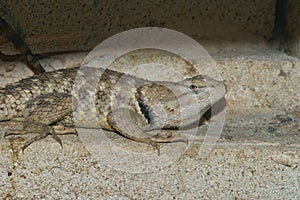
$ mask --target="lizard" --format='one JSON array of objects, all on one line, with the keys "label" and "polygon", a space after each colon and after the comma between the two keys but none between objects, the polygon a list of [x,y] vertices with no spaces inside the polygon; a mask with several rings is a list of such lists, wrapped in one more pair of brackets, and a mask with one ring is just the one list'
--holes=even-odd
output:
[{"label": "lizard", "polygon": [[58,135],[70,132],[76,133],[76,127],[91,128],[101,128],[116,132],[131,140],[148,144],[158,149],[160,143],[181,142],[188,142],[186,137],[175,135],[150,135],[149,131],[157,129],[177,129],[181,127],[185,127],[198,122],[205,112],[209,110],[214,103],[225,95],[221,94],[213,103],[210,97],[210,90],[220,88],[224,83],[204,75],[199,75],[176,82],[162,81],[151,81],[108,69],[96,68],[87,66],[83,66],[47,72],[26,78],[0,89],[0,130],[4,130],[4,137],[37,132],[37,136],[31,138],[25,142],[22,148],[23,152],[31,144],[50,135],[62,146],[62,142]]}]

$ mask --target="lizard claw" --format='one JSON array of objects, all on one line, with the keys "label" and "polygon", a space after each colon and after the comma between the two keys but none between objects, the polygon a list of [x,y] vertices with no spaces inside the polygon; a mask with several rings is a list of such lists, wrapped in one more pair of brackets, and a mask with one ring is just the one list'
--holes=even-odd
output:
[{"label": "lizard claw", "polygon": [[159,143],[158,143],[154,141],[149,141],[151,142],[147,143],[157,150],[158,154],[159,157],[160,154],[160,147]]},{"label": "lizard claw", "polygon": [[62,143],[61,139],[57,136],[57,134],[55,130],[52,126],[40,123],[28,122],[29,121],[15,122],[13,121],[8,124],[4,133],[4,138],[11,136],[24,135],[28,133],[37,133],[38,135],[26,141],[24,145],[20,149],[24,152],[25,149],[29,146],[36,141],[40,140],[50,135],[60,144],[60,145],[62,149]]},{"label": "lizard claw", "polygon": [[40,135],[36,135],[38,136],[32,138],[25,142],[25,143],[22,148],[21,148],[24,153],[25,149],[33,143],[40,140],[45,138],[49,134],[51,135],[53,139],[59,143],[61,147],[62,150],[63,148],[62,142],[61,140],[57,135],[53,127],[49,126],[44,126],[43,129],[43,131],[38,134]]},{"label": "lizard claw", "polygon": [[152,137],[151,138],[152,141],[159,143],[170,143],[179,142],[183,142],[187,144],[188,144],[188,138],[184,136],[173,136],[172,133],[168,133],[166,134],[158,134]]},{"label": "lizard claw", "polygon": [[151,141],[152,142],[148,144],[152,145],[156,150],[157,148],[158,154],[159,157],[160,153],[160,147],[159,143],[170,143],[179,142],[183,142],[187,144],[188,144],[188,139],[186,137],[182,136],[172,136],[172,134],[163,135],[159,135],[159,134],[155,136],[149,138]]}]

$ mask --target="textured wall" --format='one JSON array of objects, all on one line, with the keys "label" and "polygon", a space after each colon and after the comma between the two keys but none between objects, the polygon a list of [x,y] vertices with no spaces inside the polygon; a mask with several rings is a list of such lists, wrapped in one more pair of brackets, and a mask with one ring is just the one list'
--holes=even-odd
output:
[{"label": "textured wall", "polygon": [[116,0],[96,1],[79,1],[67,0],[63,1],[51,0],[13,0],[0,2],[0,13],[13,27],[17,31],[23,34],[27,42],[35,52],[45,52],[79,50],[87,50],[92,48],[107,37],[122,31],[138,27],[152,26],[165,27],[177,30],[197,39],[213,40],[217,39],[246,40],[250,37],[255,35],[255,37],[269,39],[271,36],[274,20],[275,0],[267,0],[263,1],[255,0],[232,0],[228,1],[224,0],[218,1],[205,0],[199,1],[163,1],[159,0],[141,1],[136,0],[120,1]]},{"label": "textured wall", "polygon": [[300,57],[300,1],[298,0],[288,0],[288,4],[287,6],[288,10],[287,15],[287,28],[288,34],[291,40],[289,44],[289,47],[293,54],[299,57]]}]

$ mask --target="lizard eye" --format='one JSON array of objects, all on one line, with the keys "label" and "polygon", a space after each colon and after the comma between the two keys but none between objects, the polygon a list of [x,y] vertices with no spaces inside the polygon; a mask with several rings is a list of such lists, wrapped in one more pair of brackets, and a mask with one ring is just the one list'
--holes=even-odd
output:
[{"label": "lizard eye", "polygon": [[196,91],[198,89],[197,85],[192,84],[191,86],[190,84],[190,89],[194,91]]},{"label": "lizard eye", "polygon": [[200,92],[200,88],[202,88],[197,85],[193,84],[188,87],[193,91],[191,92],[194,92],[195,94],[199,94]]}]

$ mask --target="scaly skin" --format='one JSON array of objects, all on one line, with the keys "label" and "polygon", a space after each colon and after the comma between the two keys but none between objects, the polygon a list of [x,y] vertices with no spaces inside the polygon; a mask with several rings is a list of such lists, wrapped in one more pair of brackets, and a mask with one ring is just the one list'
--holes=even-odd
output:
[{"label": "scaly skin", "polygon": [[[222,87],[222,83],[213,79],[199,75],[179,82],[154,82],[137,78],[129,75],[114,71],[85,67],[53,71],[27,78],[7,86],[0,90],[0,129],[6,130],[6,136],[24,134],[31,132],[40,133],[37,137],[31,139],[25,143],[23,149],[27,147],[33,142],[43,138],[50,134],[61,144],[61,141],[57,135],[69,132],[63,129],[54,129],[53,125],[61,124],[72,127],[99,128],[115,131],[132,140],[149,144],[157,148],[159,143],[186,141],[186,137],[174,136],[150,136],[145,132],[155,129],[177,129],[197,122],[200,118],[212,105],[209,90]],[[222,98],[224,94],[220,94],[216,100]]]}]

